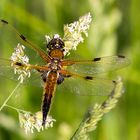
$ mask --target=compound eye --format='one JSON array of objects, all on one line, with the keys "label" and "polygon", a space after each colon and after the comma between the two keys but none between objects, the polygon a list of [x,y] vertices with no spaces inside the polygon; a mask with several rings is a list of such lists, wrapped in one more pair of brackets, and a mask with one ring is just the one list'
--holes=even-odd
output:
[{"label": "compound eye", "polygon": [[47,44],[46,48],[48,49],[51,49],[53,44],[53,40],[52,40]]}]

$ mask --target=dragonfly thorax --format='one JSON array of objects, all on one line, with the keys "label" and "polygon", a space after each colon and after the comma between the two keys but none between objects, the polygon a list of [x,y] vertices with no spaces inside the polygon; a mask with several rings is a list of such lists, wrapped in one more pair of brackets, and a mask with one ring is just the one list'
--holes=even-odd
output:
[{"label": "dragonfly thorax", "polygon": [[54,58],[53,57],[50,61],[50,63],[48,63],[48,68],[49,66],[50,70],[56,71],[61,69],[60,59]]}]

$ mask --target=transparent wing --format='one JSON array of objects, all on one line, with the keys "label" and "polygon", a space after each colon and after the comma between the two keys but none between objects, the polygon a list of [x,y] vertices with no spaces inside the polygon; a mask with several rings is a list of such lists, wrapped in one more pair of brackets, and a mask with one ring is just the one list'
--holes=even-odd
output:
[{"label": "transparent wing", "polygon": [[65,78],[65,79],[63,83],[59,85],[58,86],[58,90],[62,91],[60,92],[64,92],[73,93],[79,95],[89,95],[104,96],[109,95],[111,93],[115,86],[115,81],[114,81],[100,78],[88,76],[82,76],[78,74],[73,74],[67,71],[67,73],[64,73],[69,77]]},{"label": "transparent wing", "polygon": [[[15,40],[17,40],[27,47],[28,47],[35,51],[40,57],[41,58],[46,62],[50,62],[48,61],[50,60],[47,54],[40,48],[35,44],[30,41],[23,35],[18,32],[14,27],[15,26],[10,25],[7,21],[1,19],[0,22],[0,33],[2,40],[2,44],[8,43],[6,44],[8,45],[4,45],[6,46],[10,45],[10,43],[11,41],[9,43],[9,40],[11,40],[13,41],[12,43],[17,41]],[[16,45],[9,47],[11,48],[16,46],[18,44],[14,44]],[[7,38],[9,38],[8,41],[7,40],[6,42]],[[8,49],[9,51],[9,48]]]},{"label": "transparent wing", "polygon": [[[11,60],[5,59],[0,58],[0,77],[3,78],[4,78],[18,82],[16,81],[18,81],[18,77],[19,75],[14,73],[14,69],[15,68],[11,67]],[[37,86],[41,86],[41,80],[40,73],[34,70],[32,71],[31,72],[31,76],[25,80],[24,79],[24,83],[22,84],[27,84],[25,85],[29,84]]]},{"label": "transparent wing", "polygon": [[103,73],[119,69],[125,67],[130,63],[128,59],[124,56],[108,56],[104,57],[95,58],[92,60],[65,60],[63,63],[63,65],[68,65],[67,70],[72,71],[70,72],[75,72],[79,74],[93,75],[101,73]]},{"label": "transparent wing", "polygon": [[[17,45],[19,43],[23,44],[27,47],[32,49],[25,49],[27,57],[28,55],[30,59],[30,63],[39,65],[43,65],[44,63],[44,61],[42,61],[42,57],[45,61],[45,64],[48,60],[48,58],[46,53],[37,46],[30,41],[24,36],[18,32],[15,28],[6,21],[2,20],[0,20],[0,40],[1,44],[0,59],[0,77],[6,78],[15,81],[17,81],[19,75],[15,74],[14,75],[14,70],[11,66],[10,60],[8,60],[11,56],[14,51],[14,49]],[[25,80],[24,84],[31,84],[36,86],[41,85],[41,81],[40,74],[36,71],[32,71],[31,75],[32,76]],[[7,59],[2,59],[5,58]]]}]

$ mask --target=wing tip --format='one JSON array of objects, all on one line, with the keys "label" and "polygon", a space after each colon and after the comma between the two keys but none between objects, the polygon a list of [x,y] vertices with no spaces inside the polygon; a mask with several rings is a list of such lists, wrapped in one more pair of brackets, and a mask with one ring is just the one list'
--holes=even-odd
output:
[{"label": "wing tip", "polygon": [[119,59],[120,58],[127,58],[123,55],[117,55]]},{"label": "wing tip", "polygon": [[1,22],[5,24],[7,24],[9,23],[5,20],[1,19]]}]

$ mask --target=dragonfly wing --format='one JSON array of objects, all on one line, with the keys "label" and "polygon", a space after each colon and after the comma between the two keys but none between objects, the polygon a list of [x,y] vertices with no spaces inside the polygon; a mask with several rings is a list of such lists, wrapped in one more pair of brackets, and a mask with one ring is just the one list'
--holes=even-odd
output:
[{"label": "dragonfly wing", "polygon": [[[4,78],[17,82],[18,80],[19,75],[14,73],[14,69],[15,68],[11,67],[11,60],[5,59],[0,58],[0,75],[1,79]],[[37,86],[41,86],[40,81],[41,83],[41,79],[40,74],[38,71],[32,70],[31,72],[31,76],[25,80],[24,80],[23,84],[27,85],[29,84]]]},{"label": "dragonfly wing", "polygon": [[69,66],[67,68],[69,71],[78,73],[80,74],[93,75],[101,73],[103,73],[116,70],[122,68],[126,66],[130,63],[128,59],[126,57],[122,56],[108,56],[104,57],[95,58],[92,60],[83,60],[79,61],[73,60],[68,60],[65,64],[65,65],[68,64]]},{"label": "dragonfly wing", "polygon": [[86,95],[90,96],[88,95],[102,96],[106,96],[110,94],[113,90],[115,86],[115,81],[99,78],[95,77],[87,76],[84,77],[79,75],[71,75],[70,73],[71,76],[67,78],[65,78],[64,82],[57,87],[63,90],[62,91],[73,93],[79,95]]},{"label": "dragonfly wing", "polygon": [[[1,19],[0,22],[0,34],[2,38],[4,35],[5,39],[4,37],[2,42],[6,42],[8,45],[8,43],[10,44],[8,40],[8,42],[5,40],[10,37],[9,41],[11,38],[12,40],[12,37],[15,43],[17,39],[18,40],[20,40],[18,41],[22,43],[20,44],[23,44],[28,47],[35,51],[45,62],[49,62],[50,59],[49,58],[47,54],[35,44],[30,41],[23,35],[18,32],[15,27],[11,25],[6,21]],[[15,45],[10,48],[17,46],[16,45],[18,44],[15,44]]]}]

